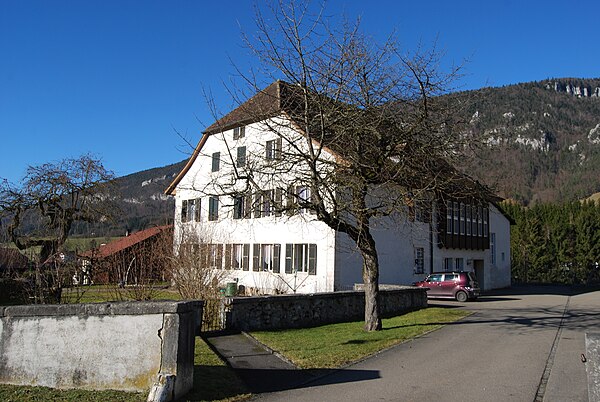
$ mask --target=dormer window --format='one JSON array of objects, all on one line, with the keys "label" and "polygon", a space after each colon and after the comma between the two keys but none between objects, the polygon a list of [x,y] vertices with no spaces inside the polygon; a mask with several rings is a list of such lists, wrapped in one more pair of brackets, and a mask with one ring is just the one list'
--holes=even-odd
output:
[{"label": "dormer window", "polygon": [[235,127],[233,130],[233,139],[236,140],[240,139],[245,137],[245,126],[240,126],[242,127]]}]

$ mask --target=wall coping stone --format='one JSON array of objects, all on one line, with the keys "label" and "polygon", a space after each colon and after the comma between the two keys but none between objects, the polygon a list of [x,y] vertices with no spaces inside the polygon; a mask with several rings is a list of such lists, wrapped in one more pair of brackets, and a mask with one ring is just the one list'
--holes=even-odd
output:
[{"label": "wall coping stone", "polygon": [[204,302],[200,300],[189,300],[187,301],[140,301],[112,302],[94,303],[41,305],[26,305],[6,306],[0,308],[0,317],[22,317],[45,316],[94,316],[117,315],[133,315],[152,314],[175,313],[184,313],[198,310],[202,307]]},{"label": "wall coping stone", "polygon": [[[358,294],[364,294],[364,290],[349,290],[347,291],[325,292],[304,294],[300,293],[294,294],[265,295],[259,296],[248,296],[228,297],[226,299],[236,304],[244,303],[265,302],[276,299],[279,300],[286,300],[291,301],[303,299],[317,298],[321,299],[332,298],[338,298],[345,295],[350,296]],[[390,289],[380,289],[379,293],[415,293],[426,292],[427,289],[422,287],[408,286],[399,286],[398,288]]]}]

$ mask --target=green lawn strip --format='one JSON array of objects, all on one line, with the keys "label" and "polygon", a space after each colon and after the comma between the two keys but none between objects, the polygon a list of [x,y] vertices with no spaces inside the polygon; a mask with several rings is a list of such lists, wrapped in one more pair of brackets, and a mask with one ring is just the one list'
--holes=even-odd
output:
[{"label": "green lawn strip", "polygon": [[[243,384],[226,364],[216,356],[201,338],[196,338],[195,354],[194,387],[192,391],[181,400],[190,402],[207,401],[216,401],[231,402],[246,399],[250,396]],[[57,401],[98,402],[112,401],[117,402],[142,402],[146,401],[148,393],[134,393],[118,391],[63,390],[41,387],[6,385],[0,384],[0,401],[5,402]]]},{"label": "green lawn strip", "polygon": [[96,402],[114,401],[117,402],[146,402],[147,394],[116,391],[95,391],[74,389],[72,390],[62,390],[43,387],[4,385],[0,384],[0,399],[4,402],[26,402],[67,401]]},{"label": "green lawn strip", "polygon": [[363,330],[363,322],[357,322],[334,324],[311,328],[287,330],[252,332],[251,335],[261,342],[289,359],[301,368],[333,368],[342,366],[361,359],[389,347],[433,330],[470,314],[464,310],[437,308],[429,308],[382,320],[383,331],[367,332]]},{"label": "green lawn strip", "polygon": [[[62,302],[67,304],[72,303],[84,303],[107,302],[118,300],[133,300],[134,292],[127,289],[121,289],[114,285],[94,285],[90,286],[84,286],[67,288],[63,289],[62,298]],[[181,300],[180,294],[175,289],[162,289],[158,288],[149,293],[153,300]]]}]

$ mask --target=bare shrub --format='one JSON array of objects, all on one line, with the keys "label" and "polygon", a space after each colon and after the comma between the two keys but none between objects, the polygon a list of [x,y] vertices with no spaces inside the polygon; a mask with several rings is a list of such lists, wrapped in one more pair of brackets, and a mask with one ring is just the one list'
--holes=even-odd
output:
[{"label": "bare shrub", "polygon": [[172,282],[179,292],[182,298],[187,299],[212,299],[220,297],[220,288],[227,275],[227,271],[211,267],[212,254],[219,251],[215,250],[211,241],[212,236],[202,236],[200,233],[190,231],[184,233],[182,242],[178,243],[172,251],[169,263]]}]

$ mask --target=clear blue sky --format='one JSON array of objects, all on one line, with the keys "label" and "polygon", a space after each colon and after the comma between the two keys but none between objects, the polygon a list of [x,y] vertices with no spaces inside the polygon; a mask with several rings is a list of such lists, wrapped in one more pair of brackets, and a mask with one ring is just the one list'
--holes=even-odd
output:
[{"label": "clear blue sky", "polygon": [[[201,132],[213,119],[202,94],[202,88],[211,88],[220,110],[227,111],[232,104],[221,83],[230,80],[233,73],[230,58],[243,67],[250,62],[240,39],[240,28],[251,34],[253,29],[253,1],[200,1],[56,0],[50,1],[0,0],[0,176],[14,182],[19,180],[27,167],[89,152],[101,158],[106,166],[119,176],[176,162],[186,158],[186,145],[174,132],[179,131],[196,144]],[[420,41],[428,45],[438,36],[438,43],[446,52],[446,61],[459,63],[468,58],[466,77],[460,82],[465,90],[559,77],[599,78],[600,44],[597,22],[600,11],[599,1],[530,1],[526,0],[472,1],[403,1],[354,1],[332,0],[327,3],[328,14],[342,13],[351,18],[361,15],[364,33],[381,39],[394,30],[404,48],[411,49]]]}]

